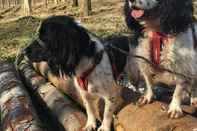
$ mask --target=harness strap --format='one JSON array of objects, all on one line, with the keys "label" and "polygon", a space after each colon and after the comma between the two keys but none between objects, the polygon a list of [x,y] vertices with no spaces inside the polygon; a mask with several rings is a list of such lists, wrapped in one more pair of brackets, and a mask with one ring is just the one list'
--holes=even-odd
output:
[{"label": "harness strap", "polygon": [[196,49],[197,47],[197,39],[196,34],[195,25],[194,22],[191,26],[192,31],[192,35],[194,42],[194,49]]},{"label": "harness strap", "polygon": [[83,90],[88,91],[88,80],[81,77],[77,77],[77,81],[79,85]]},{"label": "harness strap", "polygon": [[95,64],[93,64],[86,70],[80,75],[82,76],[77,76],[77,81],[79,85],[83,90],[88,91],[88,82],[87,78],[94,70],[98,64],[99,64],[101,60],[103,55],[103,51],[98,52],[95,56],[94,63]]},{"label": "harness strap", "polygon": [[154,66],[158,66],[160,63],[160,54],[162,41],[162,37],[160,33],[158,32],[153,32],[152,41],[151,56],[152,62],[156,65]]},{"label": "harness strap", "polygon": [[115,63],[113,63],[111,64],[112,68],[112,71],[114,75],[115,80],[118,80],[120,73],[118,71]]}]

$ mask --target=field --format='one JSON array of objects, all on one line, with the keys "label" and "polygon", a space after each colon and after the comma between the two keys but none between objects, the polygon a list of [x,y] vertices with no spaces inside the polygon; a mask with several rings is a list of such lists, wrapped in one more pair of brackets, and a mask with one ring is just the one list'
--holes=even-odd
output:
[{"label": "field", "polygon": [[86,27],[91,31],[102,37],[109,36],[109,35],[126,33],[127,29],[124,23],[123,13],[122,9],[123,5],[123,1],[119,0],[114,0],[114,2],[108,0],[101,3],[95,0],[93,0],[93,11],[91,16],[87,17],[83,17],[80,12],[80,7],[72,7],[70,3],[66,3],[54,6],[55,5],[50,5],[47,9],[43,9],[43,5],[39,5],[33,8],[33,15],[30,17],[24,17],[19,14],[22,14],[22,10],[20,7],[16,7],[9,9],[4,10],[0,10],[0,59],[7,59],[12,60],[16,57],[17,53],[20,49],[24,47],[34,39],[36,38],[36,34],[39,27],[41,21],[45,18],[52,15],[64,15],[66,14],[75,17],[79,21]]}]

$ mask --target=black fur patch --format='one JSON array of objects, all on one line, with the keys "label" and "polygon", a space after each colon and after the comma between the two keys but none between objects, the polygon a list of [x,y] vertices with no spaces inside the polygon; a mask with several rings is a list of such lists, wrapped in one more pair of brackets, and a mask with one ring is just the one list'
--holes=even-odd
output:
[{"label": "black fur patch", "polygon": [[[117,70],[118,75],[120,75],[123,72],[126,65],[126,62],[127,62],[127,56],[128,56],[128,54],[125,54],[121,52],[120,50],[122,50],[128,53],[129,53],[129,38],[128,37],[124,37],[124,36],[118,36],[118,37],[114,36],[113,37],[108,37],[108,38],[106,38],[106,40],[105,40],[107,44],[105,46],[106,47],[106,50],[108,54],[110,59],[110,58],[111,64],[115,64]],[[118,48],[118,49],[115,49],[115,48]],[[113,47],[115,47],[114,49]],[[120,50],[117,50],[120,49]],[[111,47],[111,46],[113,46]],[[114,75],[115,75],[115,74]],[[115,77],[115,76],[114,77]]]},{"label": "black fur patch", "polygon": [[25,53],[27,56],[32,62],[36,62],[47,61],[47,60],[49,57],[49,56],[43,47],[40,46],[37,41],[33,41],[28,47],[26,47],[24,51],[25,51]]},{"label": "black fur patch", "polygon": [[161,26],[161,32],[167,34],[175,34],[175,35],[180,33],[186,31],[193,21],[193,5],[192,0],[161,0],[159,4],[159,14]]},{"label": "black fur patch", "polygon": [[142,25],[141,26],[139,22],[135,20],[136,19],[131,16],[132,8],[129,7],[129,3],[127,2],[130,0],[125,0],[124,9],[125,20],[127,25],[131,31],[134,31],[134,33],[141,32],[143,30],[143,26]]},{"label": "black fur patch", "polygon": [[51,69],[55,74],[59,74],[59,70],[60,70],[68,75],[73,74],[74,74],[76,66],[77,66],[80,61],[82,57],[93,57],[95,54],[95,44],[92,43],[88,34],[84,28],[80,26],[71,18],[67,16],[55,16],[47,18],[43,21],[39,30],[39,38],[45,45],[44,49],[38,45],[37,41],[35,41],[28,47],[27,47],[26,51],[30,59],[37,61],[40,60],[46,60],[48,63]]},{"label": "black fur patch", "polygon": [[131,14],[132,10],[129,6],[128,0],[125,0],[124,9],[124,11],[125,21],[130,30],[132,31],[133,35],[132,40],[131,38],[131,43],[132,45],[137,46],[138,44],[138,38],[142,36],[143,34],[143,32],[142,32],[144,28],[137,20],[136,22],[136,19],[131,16]]}]

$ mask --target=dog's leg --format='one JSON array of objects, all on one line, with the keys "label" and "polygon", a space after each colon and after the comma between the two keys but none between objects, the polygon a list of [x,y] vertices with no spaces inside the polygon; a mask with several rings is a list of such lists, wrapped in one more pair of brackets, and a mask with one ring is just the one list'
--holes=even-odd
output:
[{"label": "dog's leg", "polygon": [[168,113],[171,118],[177,118],[183,115],[183,113],[181,107],[181,103],[182,93],[184,86],[183,82],[182,84],[177,84],[175,89],[171,103],[170,102]]},{"label": "dog's leg", "polygon": [[142,105],[147,104],[151,102],[154,95],[153,90],[152,91],[153,85],[152,78],[148,76],[148,75],[144,73],[143,75],[146,83],[147,89],[145,95],[140,98],[138,102],[141,106]]},{"label": "dog's leg", "polygon": [[117,103],[116,99],[116,95],[112,96],[114,95],[104,98],[105,102],[105,108],[103,117],[103,121],[101,125],[98,130],[99,131],[111,131],[111,125],[113,118],[113,114],[116,108],[117,104],[116,101]]},{"label": "dog's leg", "polygon": [[96,119],[95,115],[93,111],[93,104],[91,99],[88,98],[90,98],[90,94],[86,91],[82,89],[81,88],[78,84],[77,80],[75,78],[74,80],[75,84],[79,93],[81,97],[86,110],[87,116],[88,117],[87,120],[85,127],[84,126],[83,131],[89,131],[96,130]]},{"label": "dog's leg", "polygon": [[197,82],[195,82],[192,84],[191,93],[191,105],[196,108],[197,108],[197,85],[196,87]]},{"label": "dog's leg", "polygon": [[84,105],[86,109],[87,117],[88,117],[87,120],[85,127],[82,129],[85,131],[91,131],[96,129],[96,118],[93,111],[93,104],[90,98],[89,100],[89,96],[90,97],[87,92],[83,91],[81,91],[80,94],[82,98],[83,102]]}]

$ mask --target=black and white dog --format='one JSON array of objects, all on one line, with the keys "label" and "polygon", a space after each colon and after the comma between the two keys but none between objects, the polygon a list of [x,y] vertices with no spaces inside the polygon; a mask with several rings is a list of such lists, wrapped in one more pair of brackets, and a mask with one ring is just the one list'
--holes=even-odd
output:
[{"label": "black and white dog", "polygon": [[197,51],[196,47],[197,41],[197,25],[194,19],[193,14],[193,7],[192,0],[125,0],[125,12],[127,25],[134,31],[139,43],[135,51],[135,54],[143,57],[152,62],[152,64],[146,62],[142,60],[137,61],[139,69],[141,72],[146,82],[147,87],[147,91],[145,95],[138,101],[142,104],[147,104],[152,100],[153,96],[153,92],[152,90],[153,86],[161,82],[172,86],[176,86],[171,103],[170,104],[168,112],[172,118],[176,118],[182,115],[181,102],[181,95],[184,88],[191,88],[191,104],[197,108],[197,89],[196,85],[197,71]]},{"label": "black and white dog", "polygon": [[[94,115],[91,100],[88,99],[89,95],[93,94],[97,95],[105,100],[105,106],[103,118],[103,122],[97,131],[111,131],[112,116],[116,108],[117,104],[117,99],[119,95],[120,97],[118,86],[113,85],[116,84],[116,79],[121,72],[125,69],[129,70],[128,65],[133,63],[126,60],[129,60],[126,54],[122,54],[115,49],[109,48],[106,49],[101,41],[76,22],[71,18],[66,16],[54,16],[48,18],[42,22],[37,39],[25,49],[25,51],[28,57],[33,63],[38,62],[45,61],[49,66],[53,73],[58,77],[64,78],[71,77],[74,81],[77,90],[81,96],[88,116],[87,122],[84,130],[90,131],[96,129],[96,119]],[[123,49],[124,51],[129,52],[129,45],[125,42],[126,44],[117,42],[112,46]],[[131,73],[137,71],[133,68],[130,68]]]}]

